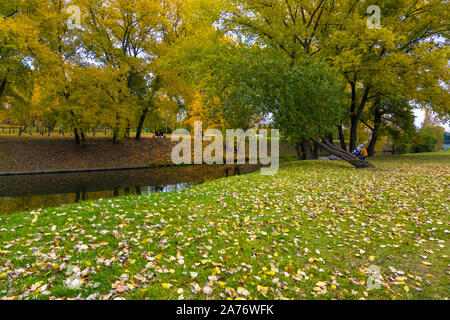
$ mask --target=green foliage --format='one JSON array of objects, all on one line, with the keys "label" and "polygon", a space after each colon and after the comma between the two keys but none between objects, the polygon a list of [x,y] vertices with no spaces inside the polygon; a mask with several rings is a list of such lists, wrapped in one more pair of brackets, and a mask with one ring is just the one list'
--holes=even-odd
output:
[{"label": "green foliage", "polygon": [[[147,114],[161,124],[175,126],[180,106],[187,112],[187,127],[195,120],[202,120],[209,126],[246,128],[265,124],[269,113],[292,142],[310,136],[321,137],[332,130],[338,116],[345,127],[352,126],[350,141],[355,140],[360,119],[371,121],[367,113],[383,96],[395,100],[404,99],[431,109],[443,119],[449,115],[449,94],[441,83],[448,83],[448,31],[446,26],[448,3],[440,0],[385,0],[376,2],[382,10],[382,27],[378,30],[368,30],[366,10],[370,3],[352,0],[332,1],[265,0],[263,6],[259,0],[172,0],[168,1],[146,0],[77,0],[69,3],[80,7],[82,28],[70,31],[66,22],[68,1],[30,0],[2,1],[0,5],[0,104],[9,103],[12,111],[2,112],[1,119],[25,125],[38,121],[86,130],[101,124],[123,137],[126,132],[144,121]],[[402,110],[395,106],[384,111],[395,122],[409,116],[410,110]],[[330,71],[338,74],[347,84],[347,88],[340,88]],[[346,112],[342,112],[341,104],[347,105]],[[344,91],[347,99],[342,102]],[[87,75],[76,75],[86,71]]]},{"label": "green foliage", "polygon": [[442,150],[444,143],[444,138],[445,130],[443,127],[437,126],[435,127],[430,128],[434,133],[437,139],[437,142],[435,146],[434,151],[438,151]]},{"label": "green foliage", "polygon": [[397,154],[404,154],[412,152],[413,147],[412,142],[411,136],[410,135],[405,133],[406,132],[397,132],[395,133],[397,134],[393,135],[394,153]]},{"label": "green foliage", "polygon": [[[359,120],[362,114],[377,98],[386,94],[394,95],[424,105],[428,105],[443,118],[449,115],[449,94],[440,83],[448,83],[448,48],[445,41],[448,34],[446,23],[449,3],[439,0],[424,0],[416,1],[410,0],[356,1],[352,0],[330,1],[322,1],[266,0],[263,5],[259,0],[238,0],[231,3],[225,20],[228,27],[236,32],[245,34],[245,38],[272,48],[277,48],[292,60],[303,61],[305,54],[327,62],[328,66],[342,75],[348,83],[347,111],[342,120],[344,125],[352,127],[350,141],[352,145],[356,143]],[[372,4],[378,5],[381,10],[381,29],[367,29],[367,7]]]},{"label": "green foliage", "polygon": [[247,110],[257,114],[262,113],[273,120],[273,126],[280,129],[282,134],[289,142],[296,144],[310,137],[323,138],[334,132],[343,114],[343,88],[342,83],[338,77],[327,70],[324,64],[306,59],[304,64],[283,58],[278,51],[261,52],[249,51],[240,67],[236,66],[234,76],[235,81],[229,88],[229,94],[226,101],[225,106],[235,114],[240,110]]},{"label": "green foliage", "polygon": [[429,128],[422,128],[412,132],[398,132],[394,137],[394,150],[396,154],[415,153],[420,153],[437,151],[441,149],[440,148],[437,150],[439,140],[435,133],[433,129]]},{"label": "green foliage", "polygon": [[210,113],[221,114],[230,127],[247,128],[264,124],[269,124],[281,130],[284,137],[292,143],[297,143],[310,137],[323,138],[334,132],[336,127],[343,115],[343,96],[344,88],[342,80],[334,74],[328,71],[326,65],[312,58],[304,57],[303,63],[288,58],[279,50],[229,41],[224,41],[210,37],[211,46],[203,47],[187,47],[184,67],[190,71],[190,76],[204,94],[203,105],[208,105]]},{"label": "green foliage", "polygon": [[436,136],[435,132],[430,128],[421,128],[413,138],[413,152],[418,153],[428,152],[432,152],[435,151],[435,148],[438,143],[438,139]]}]

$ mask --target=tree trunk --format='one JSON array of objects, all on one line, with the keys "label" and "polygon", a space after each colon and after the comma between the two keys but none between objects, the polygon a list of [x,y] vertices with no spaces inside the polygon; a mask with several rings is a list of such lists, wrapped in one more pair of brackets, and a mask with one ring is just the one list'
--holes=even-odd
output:
[{"label": "tree trunk", "polygon": [[19,135],[18,133],[19,137],[21,136],[23,132],[26,132],[26,126],[23,127],[20,123],[19,128]]},{"label": "tree trunk", "polygon": [[333,134],[331,134],[328,136],[328,140],[330,144],[334,144],[334,138]]},{"label": "tree trunk", "polygon": [[349,151],[352,153],[356,146],[357,130],[358,119],[357,121],[356,119],[356,127],[355,124],[356,100],[357,99],[356,92],[357,88],[356,79],[356,75],[355,75],[354,79],[355,80],[350,83],[351,91],[351,100],[350,115],[351,125],[350,134]]},{"label": "tree trunk", "polygon": [[369,157],[373,157],[375,153],[375,148],[377,141],[381,124],[382,114],[378,108],[375,108],[374,115],[374,127],[372,131],[372,137],[369,145],[367,150],[369,155]]},{"label": "tree trunk", "polygon": [[119,142],[118,131],[116,130],[114,130],[113,135],[113,142],[114,144],[118,144]]},{"label": "tree trunk", "polygon": [[136,140],[141,140],[141,136],[144,124],[149,108],[150,107],[145,107],[147,108],[144,108],[143,112],[140,118],[136,134]]},{"label": "tree trunk", "polygon": [[130,128],[131,126],[129,121],[128,120],[127,125],[125,129],[125,136],[126,138],[130,138],[130,134],[131,128]]},{"label": "tree trunk", "polygon": [[352,85],[352,95],[351,118],[351,123],[350,140],[349,151],[351,152],[356,149],[357,138],[357,134],[358,126],[361,115],[368,100],[369,95],[370,91],[370,87],[366,87],[358,109],[356,109],[356,84]]},{"label": "tree trunk", "polygon": [[296,145],[296,149],[298,160],[304,160],[303,158],[302,147],[300,143],[297,143]]},{"label": "tree trunk", "polygon": [[311,138],[311,142],[312,141],[331,154],[336,156],[348,162],[354,166],[358,168],[373,168],[374,166],[370,163],[367,161],[361,160],[352,154],[346,151],[338,149],[325,140],[322,142],[314,138]]},{"label": "tree trunk", "polygon": [[310,140],[304,140],[301,144],[303,152],[303,159],[306,160],[313,160],[314,158],[314,156],[311,143]]},{"label": "tree trunk", "polygon": [[347,147],[345,141],[345,137],[344,137],[342,124],[338,126],[339,139],[340,141],[341,149],[345,151],[347,150]]},{"label": "tree trunk", "polygon": [[316,143],[314,143],[314,158],[316,161],[319,157],[319,154],[320,146]]},{"label": "tree trunk", "polygon": [[0,86],[0,97],[1,97],[5,89],[7,81],[7,78],[5,78],[1,81]]},{"label": "tree trunk", "polygon": [[83,144],[86,142],[86,137],[85,133],[83,129],[81,129],[81,135],[80,133],[81,140]]},{"label": "tree trunk", "polygon": [[120,122],[120,118],[119,114],[116,114],[116,118],[117,122],[115,128],[113,130],[113,142],[114,144],[118,144],[119,142],[119,138]]},{"label": "tree trunk", "polygon": [[74,128],[74,133],[75,141],[77,145],[81,145],[81,141],[80,136],[78,132],[78,128]]},{"label": "tree trunk", "polygon": [[351,152],[356,149],[357,139],[357,131],[359,120],[355,115],[352,115],[351,118],[350,140],[349,145],[349,151],[351,151]]}]

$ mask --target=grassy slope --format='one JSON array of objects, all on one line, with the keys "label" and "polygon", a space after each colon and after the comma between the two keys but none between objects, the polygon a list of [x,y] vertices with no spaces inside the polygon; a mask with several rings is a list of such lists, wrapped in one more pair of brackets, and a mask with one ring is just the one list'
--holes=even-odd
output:
[{"label": "grassy slope", "polygon": [[[449,297],[448,245],[450,152],[426,155],[403,156],[374,160],[378,170],[356,170],[340,162],[297,162],[284,165],[277,176],[265,177],[258,174],[222,179],[180,192],[104,200],[28,213],[0,217],[0,298],[61,298],[76,297],[152,299],[222,299],[240,297],[250,299],[279,298],[361,299],[441,299]],[[81,290],[68,289],[62,282],[70,276],[66,274],[69,264],[78,266],[82,273]],[[367,290],[367,270],[370,265],[381,267],[383,286],[377,290]]]}]

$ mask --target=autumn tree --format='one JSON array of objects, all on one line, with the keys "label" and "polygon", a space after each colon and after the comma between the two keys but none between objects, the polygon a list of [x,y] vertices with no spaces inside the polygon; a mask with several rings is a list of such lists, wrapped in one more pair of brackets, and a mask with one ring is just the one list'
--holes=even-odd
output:
[{"label": "autumn tree", "polygon": [[23,105],[29,102],[33,86],[32,81],[32,71],[31,64],[35,56],[34,52],[42,48],[39,42],[37,21],[38,13],[36,9],[39,5],[39,1],[5,1],[0,4],[0,103],[4,104],[7,96],[13,109],[18,103]]},{"label": "autumn tree", "polygon": [[[223,15],[223,24],[234,33],[244,35],[245,39],[250,39],[281,50],[294,61],[302,61],[305,54],[327,62],[330,67],[344,76],[348,84],[348,107],[347,118],[341,119],[350,126],[350,150],[356,146],[357,129],[363,113],[379,95],[396,91],[409,100],[431,103],[436,110],[445,115],[448,111],[444,104],[448,99],[448,95],[439,83],[446,82],[448,75],[446,68],[448,49],[443,43],[446,31],[445,22],[448,3],[439,0],[429,1],[399,1],[393,0],[365,2],[353,1],[274,1],[240,0],[228,5],[227,13]],[[382,16],[381,30],[367,28],[367,7],[375,3],[381,8]]]},{"label": "autumn tree", "polygon": [[362,115],[366,108],[384,96],[391,96],[395,93],[399,97],[418,103],[431,103],[436,110],[442,110],[441,114],[445,114],[445,101],[448,101],[448,94],[440,83],[448,80],[448,73],[446,69],[448,48],[443,46],[442,39],[445,35],[445,9],[449,5],[442,1],[379,1],[374,3],[381,7],[382,19],[380,30],[367,28],[367,7],[370,3],[344,2],[345,16],[338,25],[338,27],[323,44],[324,52],[331,65],[339,70],[346,77],[349,87],[349,101],[350,147],[352,151],[356,144],[357,128]]},{"label": "autumn tree", "polygon": [[256,114],[262,113],[272,118],[274,126],[280,129],[283,137],[289,142],[296,147],[299,159],[310,160],[318,157],[318,145],[313,149],[311,139],[323,140],[335,131],[336,126],[342,116],[343,108],[343,93],[341,80],[335,75],[329,72],[324,64],[310,59],[305,59],[305,63],[294,63],[289,59],[283,59],[278,50],[272,51],[253,49],[245,56],[240,59],[242,63],[239,67],[239,71],[234,67],[234,81],[230,84],[229,93],[225,104],[228,109],[236,110],[249,108]]},{"label": "autumn tree", "polygon": [[380,136],[383,133],[395,130],[398,131],[411,131],[414,127],[414,116],[413,112],[414,106],[404,98],[397,98],[393,96],[382,95],[384,96],[379,96],[369,108],[368,111],[369,116],[373,116],[370,120],[370,124],[361,119],[365,126],[369,128],[371,132],[371,138],[367,150],[371,158],[375,153],[375,147]]}]

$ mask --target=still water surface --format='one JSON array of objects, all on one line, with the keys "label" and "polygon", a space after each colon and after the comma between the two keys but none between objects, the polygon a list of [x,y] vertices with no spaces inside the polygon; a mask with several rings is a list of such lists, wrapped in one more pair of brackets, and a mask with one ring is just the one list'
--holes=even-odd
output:
[{"label": "still water surface", "polygon": [[149,194],[157,192],[168,192],[182,190],[212,180],[236,174],[244,174],[256,171],[260,167],[253,165],[227,166],[217,165],[211,166],[201,165],[195,166],[149,169],[75,173],[14,176],[0,177],[0,214],[6,214],[15,212],[36,210],[40,208],[53,207],[83,201],[111,198],[129,194]]}]

